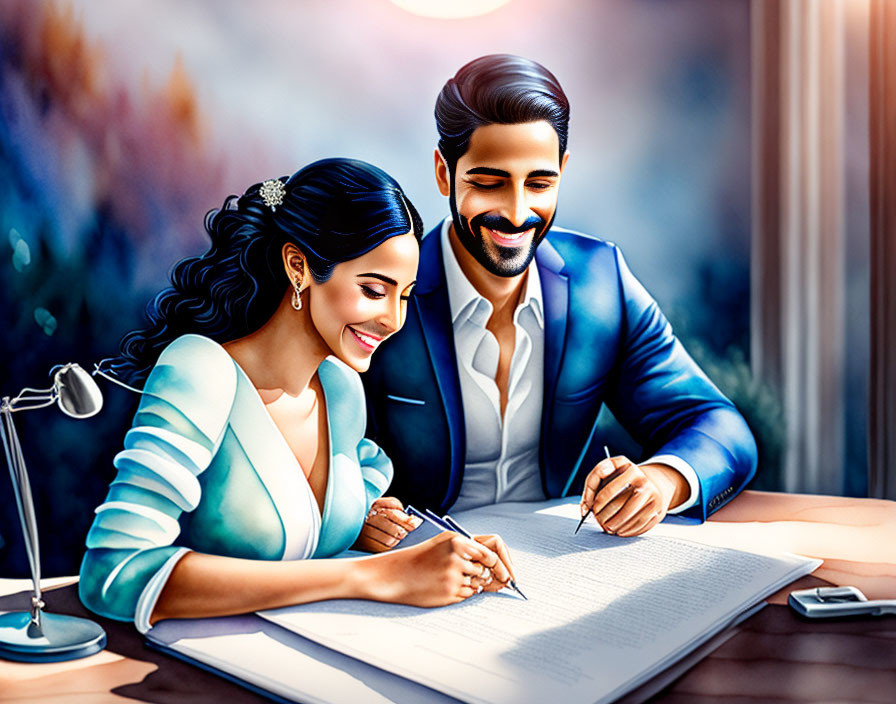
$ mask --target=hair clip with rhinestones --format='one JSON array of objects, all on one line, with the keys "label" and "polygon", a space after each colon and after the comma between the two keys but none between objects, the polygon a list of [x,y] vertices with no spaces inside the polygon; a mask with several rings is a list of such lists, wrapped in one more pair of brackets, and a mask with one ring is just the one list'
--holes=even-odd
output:
[{"label": "hair clip with rhinestones", "polygon": [[284,184],[278,179],[270,179],[263,182],[259,189],[259,193],[265,205],[271,208],[272,211],[276,211],[276,206],[282,204],[286,191]]}]

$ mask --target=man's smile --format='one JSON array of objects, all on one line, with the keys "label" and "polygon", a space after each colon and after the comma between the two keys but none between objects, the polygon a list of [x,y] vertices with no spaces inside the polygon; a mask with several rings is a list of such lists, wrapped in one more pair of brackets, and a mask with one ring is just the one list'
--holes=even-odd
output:
[{"label": "man's smile", "polygon": [[522,245],[530,237],[534,235],[535,231],[534,227],[528,229],[521,232],[511,233],[500,231],[482,226],[480,229],[488,233],[496,244],[505,247],[516,247]]}]

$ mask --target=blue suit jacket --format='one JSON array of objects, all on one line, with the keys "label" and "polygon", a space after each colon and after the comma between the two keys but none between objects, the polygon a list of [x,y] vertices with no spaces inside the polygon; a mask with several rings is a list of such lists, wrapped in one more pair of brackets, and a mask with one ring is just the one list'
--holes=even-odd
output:
[{"label": "blue suit jacket", "polygon": [[[702,519],[732,498],[754,475],[756,463],[756,444],[743,418],[686,353],[654,300],[628,269],[616,245],[578,233],[553,227],[538,248],[535,259],[543,291],[545,327],[543,411],[539,457],[543,489],[549,498],[579,491],[588,472],[603,457],[601,437],[596,437],[596,419],[604,402],[648,456],[670,453],[688,461],[701,481],[699,502],[685,513]],[[465,445],[464,418],[438,227],[422,241],[417,286],[408,306],[406,325],[374,354],[370,371],[363,375],[368,405],[368,433],[391,457],[395,471],[390,493],[407,502],[447,511],[457,498],[464,471]]]}]

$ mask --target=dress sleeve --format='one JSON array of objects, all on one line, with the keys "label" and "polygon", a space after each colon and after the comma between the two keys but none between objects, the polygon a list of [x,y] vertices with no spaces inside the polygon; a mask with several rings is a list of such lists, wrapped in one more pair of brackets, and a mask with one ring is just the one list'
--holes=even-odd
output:
[{"label": "dress sleeve", "polygon": [[99,506],[86,540],[87,550],[81,566],[79,592],[83,604],[100,615],[119,620],[135,620],[140,631],[148,629],[150,614],[172,568],[189,548],[176,546],[182,513],[194,510],[202,498],[198,476],[208,467],[223,437],[236,392],[236,369],[229,355],[217,343],[198,335],[185,335],[172,342],[162,353],[147,380],[131,430],[125,435],[124,449],[116,455],[113,464],[118,471],[104,503]]},{"label": "dress sleeve", "polygon": [[374,442],[367,438],[362,438],[358,445],[358,456],[366,493],[366,510],[370,508],[371,504],[385,493],[391,483],[393,475],[393,466],[391,461],[384,451]]}]

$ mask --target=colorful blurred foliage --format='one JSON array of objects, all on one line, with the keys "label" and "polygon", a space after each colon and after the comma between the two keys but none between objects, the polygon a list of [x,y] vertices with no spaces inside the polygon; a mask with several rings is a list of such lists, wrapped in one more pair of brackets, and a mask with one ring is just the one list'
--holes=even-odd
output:
[{"label": "colorful blurred foliage", "polygon": [[[118,80],[103,46],[89,43],[73,10],[55,2],[0,2],[0,325],[4,331],[3,362],[0,366],[0,395],[14,395],[24,387],[47,387],[52,365],[74,361],[91,371],[93,363],[116,354],[121,335],[140,324],[146,300],[166,283],[167,271],[178,258],[204,250],[206,237],[201,226],[205,211],[223,201],[225,163],[211,152],[192,84],[180,61],[176,61],[166,85],[126,85]],[[136,396],[100,380],[107,403],[102,414],[77,422],[50,408],[14,415],[31,477],[42,544],[42,564],[45,575],[76,573],[94,508],[102,500],[113,473],[111,461],[135,408]],[[0,487],[0,577],[25,576],[27,566],[14,499],[7,480]]]},{"label": "colorful blurred foliage", "polygon": [[[140,325],[146,301],[167,282],[168,271],[178,259],[204,250],[207,241],[201,225],[205,211],[222,203],[231,183],[248,185],[266,170],[261,153],[235,154],[232,141],[220,149],[196,97],[195,82],[176,55],[166,81],[127,80],[116,61],[129,47],[110,47],[88,39],[80,17],[65,0],[5,0],[0,3],[0,325],[4,329],[3,362],[0,366],[0,395],[15,395],[21,388],[49,386],[49,371],[55,364],[77,361],[89,371],[98,360],[115,355],[122,334]],[[42,567],[46,576],[77,573],[94,507],[102,501],[114,471],[111,463],[136,407],[136,396],[100,380],[106,404],[102,414],[77,422],[50,408],[14,415],[31,477],[42,543]],[[780,410],[774,397],[752,382],[744,352],[747,348],[749,273],[744,262],[708,255],[693,308],[667,311],[682,339],[724,391],[739,405],[759,438],[765,487],[774,489],[781,433]],[[15,504],[8,481],[0,479],[0,577],[26,576],[27,566]],[[719,75],[700,71],[684,87],[697,87],[695,111],[705,102],[701,86],[713,86]],[[664,183],[644,179],[653,208]],[[673,189],[666,201],[674,215],[683,193]],[[672,152],[665,160],[674,165],[680,155]],[[611,444],[624,447],[622,436]],[[692,124],[693,111],[682,124]],[[678,183],[677,173],[667,181]]]}]

